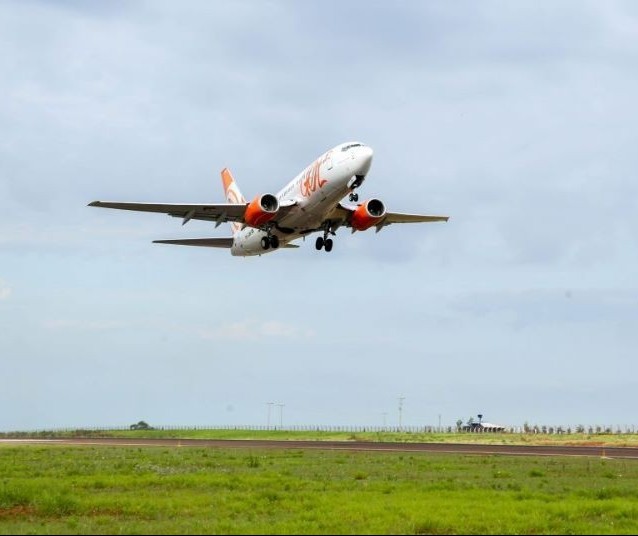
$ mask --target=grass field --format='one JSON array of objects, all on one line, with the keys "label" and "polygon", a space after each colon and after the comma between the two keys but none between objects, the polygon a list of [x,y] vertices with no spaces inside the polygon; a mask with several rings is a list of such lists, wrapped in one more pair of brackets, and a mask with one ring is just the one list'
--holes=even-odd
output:
[{"label": "grass field", "polygon": [[190,448],[52,447],[3,445],[0,449],[0,534],[166,534],[170,533],[281,534],[634,534],[638,533],[638,462],[589,458],[547,458],[521,457],[280,450],[259,451]]},{"label": "grass field", "polygon": [[588,434],[582,433],[560,434],[488,433],[418,433],[396,432],[344,432],[264,430],[201,429],[203,430],[130,430],[108,431],[78,430],[66,432],[11,433],[7,434],[0,433],[0,437],[66,438],[75,437],[163,438],[200,439],[245,439],[352,441],[417,442],[509,444],[534,445],[587,445],[610,446],[638,446],[638,434]]}]

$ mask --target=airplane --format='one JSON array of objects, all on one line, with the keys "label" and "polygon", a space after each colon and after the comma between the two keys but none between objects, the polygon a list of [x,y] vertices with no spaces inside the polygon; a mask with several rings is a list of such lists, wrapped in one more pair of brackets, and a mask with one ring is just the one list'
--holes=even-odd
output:
[{"label": "airplane", "polygon": [[[397,223],[433,222],[448,221],[448,216],[437,216],[388,212],[383,202],[375,197],[359,203],[356,189],[362,185],[371,167],[373,150],[360,142],[353,141],[340,144],[324,153],[296,176],[276,194],[268,193],[258,195],[250,202],[245,200],[228,167],[220,172],[227,202],[211,204],[184,204],[93,201],[87,206],[146,212],[164,213],[182,219],[182,226],[192,220],[214,221],[216,228],[226,221],[230,223],[233,233],[231,237],[215,237],[155,240],[154,243],[231,249],[232,256],[254,256],[272,252],[282,248],[299,248],[293,241],[318,232],[315,244],[317,250],[333,251],[333,238],[340,227],[350,228],[353,233],[374,227],[377,233],[386,226]],[[349,203],[343,201],[347,194]]]}]

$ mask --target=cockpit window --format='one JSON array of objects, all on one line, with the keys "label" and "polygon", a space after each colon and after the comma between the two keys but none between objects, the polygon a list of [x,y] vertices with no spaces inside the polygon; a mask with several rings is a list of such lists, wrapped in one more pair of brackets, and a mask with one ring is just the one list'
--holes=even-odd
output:
[{"label": "cockpit window", "polygon": [[360,143],[354,143],[352,144],[348,144],[341,148],[342,152],[344,152],[354,147],[359,147],[364,146]]}]

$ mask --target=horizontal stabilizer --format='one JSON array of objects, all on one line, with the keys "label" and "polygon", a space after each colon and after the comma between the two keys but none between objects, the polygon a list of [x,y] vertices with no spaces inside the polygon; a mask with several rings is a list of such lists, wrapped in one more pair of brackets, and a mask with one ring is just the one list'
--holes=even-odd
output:
[{"label": "horizontal stabilizer", "polygon": [[[202,247],[231,248],[233,244],[233,237],[223,238],[207,238],[185,239],[156,240],[152,243],[178,245],[195,246]],[[290,243],[281,246],[284,248],[299,248],[300,246]]]},{"label": "horizontal stabilizer", "polygon": [[188,239],[156,240],[152,243],[179,245],[222,248],[231,248],[233,244],[233,237],[224,238],[206,238]]}]

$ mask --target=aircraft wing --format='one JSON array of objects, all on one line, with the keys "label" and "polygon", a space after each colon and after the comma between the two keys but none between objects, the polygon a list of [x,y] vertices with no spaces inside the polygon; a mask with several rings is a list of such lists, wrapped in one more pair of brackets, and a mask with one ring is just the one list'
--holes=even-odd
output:
[{"label": "aircraft wing", "polygon": [[[216,226],[226,222],[234,222],[245,223],[244,217],[248,203],[190,204],[152,203],[126,202],[94,201],[87,206],[134,211],[163,213],[173,217],[182,218],[184,224],[192,219],[216,222]],[[275,221],[284,216],[295,203],[289,203],[280,206],[279,212]]]},{"label": "aircraft wing", "polygon": [[[177,245],[222,248],[231,248],[233,244],[233,237],[223,237],[221,238],[206,238],[184,239],[154,240],[153,243]],[[283,248],[299,248],[299,246],[294,244],[285,244]]]},{"label": "aircraft wing", "polygon": [[[449,216],[441,216],[414,214],[399,213],[393,212],[386,212],[385,216],[375,225],[377,233],[384,227],[396,223],[412,223],[435,222],[448,222]],[[354,212],[358,207],[358,205],[348,205],[340,203],[330,215],[327,219],[331,221],[340,220],[340,224],[345,226],[350,227],[350,220]]]},{"label": "aircraft wing", "polygon": [[448,216],[442,216],[422,215],[416,214],[394,213],[387,213],[384,219],[379,223],[384,226],[396,223],[409,223],[432,222],[437,222],[442,221],[447,222],[449,218]]},{"label": "aircraft wing", "polygon": [[211,221],[222,223],[226,221],[235,222],[242,222],[247,204],[243,203],[199,204],[144,203],[126,202],[112,202],[94,201],[88,206],[134,211],[162,213],[175,217],[182,218],[184,224],[193,219]]}]

